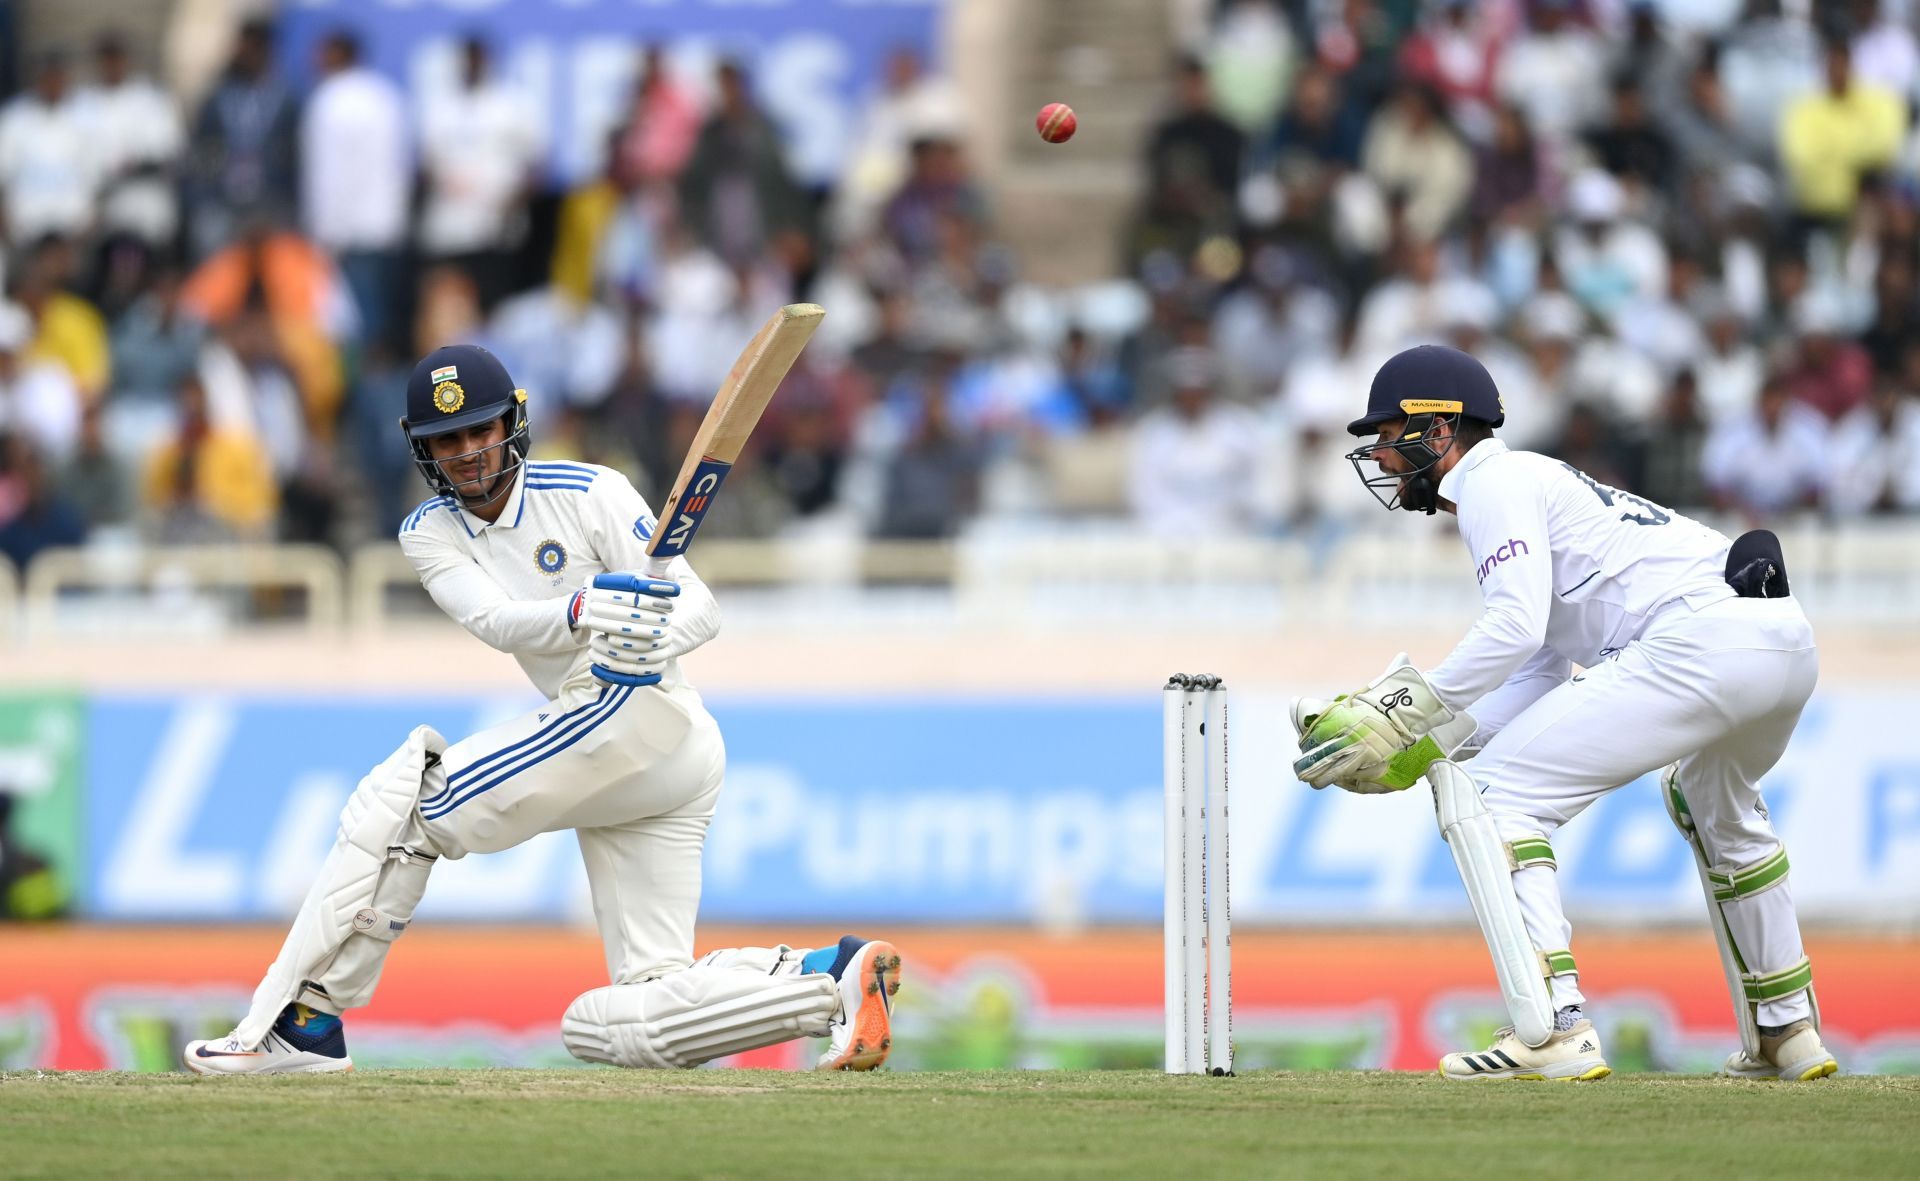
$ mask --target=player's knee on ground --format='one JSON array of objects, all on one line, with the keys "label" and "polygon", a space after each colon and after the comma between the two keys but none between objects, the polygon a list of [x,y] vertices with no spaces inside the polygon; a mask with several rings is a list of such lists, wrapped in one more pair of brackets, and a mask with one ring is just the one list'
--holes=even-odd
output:
[{"label": "player's knee on ground", "polygon": [[693,1067],[717,1058],[802,1037],[825,1036],[839,1004],[836,980],[828,974],[769,975],[763,970],[702,964],[647,982],[598,988],[582,995],[570,1005],[562,1021],[562,1039],[572,1055],[583,1060],[633,1068]]}]

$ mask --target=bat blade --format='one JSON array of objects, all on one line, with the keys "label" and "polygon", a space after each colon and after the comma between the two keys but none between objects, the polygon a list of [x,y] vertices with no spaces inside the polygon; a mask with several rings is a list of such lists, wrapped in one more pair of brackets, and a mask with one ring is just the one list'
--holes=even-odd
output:
[{"label": "bat blade", "polygon": [[779,386],[826,313],[816,304],[793,304],[782,307],[767,320],[739,355],[719,390],[691,446],[659,516],[659,521],[647,544],[651,573],[657,575],[667,562],[686,551],[726,477]]}]

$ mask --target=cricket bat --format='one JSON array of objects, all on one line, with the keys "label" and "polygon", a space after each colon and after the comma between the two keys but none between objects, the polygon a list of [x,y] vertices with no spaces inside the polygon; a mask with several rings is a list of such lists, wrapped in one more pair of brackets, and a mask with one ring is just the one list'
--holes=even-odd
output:
[{"label": "cricket bat", "polygon": [[669,561],[687,551],[716,494],[774,394],[824,316],[824,308],[814,304],[791,304],[778,309],[754,335],[732,366],[691,445],[646,546],[649,576],[662,577]]}]

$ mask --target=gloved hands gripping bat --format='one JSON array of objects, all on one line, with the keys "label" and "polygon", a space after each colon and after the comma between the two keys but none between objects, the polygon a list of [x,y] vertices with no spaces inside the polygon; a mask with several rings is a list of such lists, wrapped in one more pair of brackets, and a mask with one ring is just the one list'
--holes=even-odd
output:
[{"label": "gloved hands gripping bat", "polygon": [[587,629],[594,674],[605,682],[640,686],[659,683],[665,663],[693,649],[707,637],[673,627],[675,602],[682,589],[678,582],[621,572],[599,574],[576,594],[572,609],[574,627]]},{"label": "gloved hands gripping bat", "polygon": [[1441,702],[1403,652],[1395,657],[1384,674],[1363,688],[1328,701],[1296,697],[1290,710],[1301,753],[1292,766],[1297,778],[1317,790],[1331,785],[1364,795],[1404,790],[1420,780],[1431,762],[1456,755],[1473,735],[1478,726],[1466,712],[1450,710]]}]

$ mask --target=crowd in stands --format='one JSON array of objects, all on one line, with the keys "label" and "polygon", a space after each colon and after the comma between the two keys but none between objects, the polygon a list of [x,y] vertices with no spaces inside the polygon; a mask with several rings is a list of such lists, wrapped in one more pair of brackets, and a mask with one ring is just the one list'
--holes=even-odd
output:
[{"label": "crowd in stands", "polygon": [[368,64],[350,33],[324,39],[310,88],[287,82],[270,24],[244,25],[218,84],[190,110],[142,74],[120,39],[27,63],[25,89],[0,108],[0,553],[19,564],[50,544],[273,539],[347,546],[388,535],[425,493],[395,423],[412,359],[445,341],[476,341],[498,352],[532,399],[536,455],[611,463],[657,500],[734,354],[773,306],[808,298],[832,311],[715,512],[715,531],[945,538],[976,522],[1129,521],[1171,537],[1334,529],[1375,508],[1344,461],[1345,431],[1380,360],[1413,342],[1449,342],[1483,358],[1504,392],[1508,438],[1667,504],[1769,518],[1802,510],[1842,518],[1920,509],[1920,60],[1910,0],[1668,0],[1225,0],[1170,71],[1170,109],[1141,147],[1142,195],[1111,281],[1064,293],[1027,282],[970,167],[955,88],[906,51],[891,58],[836,183],[802,181],[742,61],[688,77],[661,46],[635,46],[637,81],[594,177],[565,189],[551,182],[546,140],[480,40],[462,45],[449,86],[411,95]]}]

